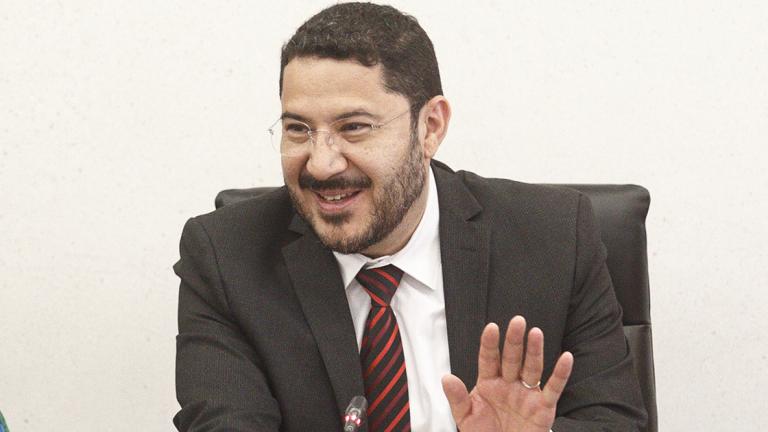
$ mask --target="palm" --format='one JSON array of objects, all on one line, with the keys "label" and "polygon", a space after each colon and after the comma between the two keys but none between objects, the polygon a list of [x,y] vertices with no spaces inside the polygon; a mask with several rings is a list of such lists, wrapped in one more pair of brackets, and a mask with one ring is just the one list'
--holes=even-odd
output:
[{"label": "palm", "polygon": [[500,430],[507,430],[524,432],[547,431],[554,420],[555,410],[543,404],[542,391],[538,390],[532,390],[525,388],[519,380],[508,382],[501,377],[481,380],[472,391],[492,407],[499,424],[504,426]]},{"label": "palm", "polygon": [[559,359],[549,383],[545,389],[524,387],[523,380],[534,385],[540,378],[543,365],[543,336],[537,328],[530,332],[525,366],[522,361],[523,341],[525,322],[522,318],[516,318],[511,321],[505,342],[503,360],[498,353],[498,327],[490,324],[483,333],[478,364],[478,380],[473,390],[468,394],[462,382],[455,376],[445,376],[443,383],[456,422],[460,430],[468,432],[548,432],[554,420],[557,400],[562,392],[572,367],[572,357],[566,353]]}]

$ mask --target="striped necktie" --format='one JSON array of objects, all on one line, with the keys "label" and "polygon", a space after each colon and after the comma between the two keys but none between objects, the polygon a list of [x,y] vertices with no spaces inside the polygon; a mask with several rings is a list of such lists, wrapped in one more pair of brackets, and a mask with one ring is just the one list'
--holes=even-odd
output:
[{"label": "striped necktie", "polygon": [[366,396],[368,400],[368,432],[391,431],[401,432],[410,430],[410,421],[407,378],[403,348],[396,318],[390,306],[390,302],[393,297],[403,275],[403,271],[391,264],[380,268],[362,270],[357,274],[356,279],[371,297],[371,309],[367,318],[360,353]]}]

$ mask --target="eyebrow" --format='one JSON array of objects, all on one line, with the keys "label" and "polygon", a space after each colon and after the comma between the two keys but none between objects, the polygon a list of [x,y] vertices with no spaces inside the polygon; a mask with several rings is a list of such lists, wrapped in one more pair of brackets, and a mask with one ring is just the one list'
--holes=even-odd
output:
[{"label": "eyebrow", "polygon": [[[363,109],[355,109],[357,110],[349,111],[345,112],[336,116],[332,121],[333,122],[340,120],[358,116],[364,116],[369,117],[375,120],[379,120],[379,116],[373,114]],[[309,124],[313,123],[309,119],[299,114],[290,112],[285,110],[280,117],[281,120],[288,119],[292,119],[303,122]]]}]

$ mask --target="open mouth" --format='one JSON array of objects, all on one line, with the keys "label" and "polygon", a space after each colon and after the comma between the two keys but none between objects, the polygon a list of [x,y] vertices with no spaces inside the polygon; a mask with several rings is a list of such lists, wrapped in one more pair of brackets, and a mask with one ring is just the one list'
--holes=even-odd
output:
[{"label": "open mouth", "polygon": [[362,190],[354,190],[352,191],[313,191],[318,203],[323,210],[330,211],[337,211],[346,207],[354,201]]},{"label": "open mouth", "polygon": [[335,202],[343,200],[352,196],[358,193],[358,191],[354,191],[356,192],[352,192],[341,194],[330,195],[318,193],[318,196],[322,199],[329,202]]}]

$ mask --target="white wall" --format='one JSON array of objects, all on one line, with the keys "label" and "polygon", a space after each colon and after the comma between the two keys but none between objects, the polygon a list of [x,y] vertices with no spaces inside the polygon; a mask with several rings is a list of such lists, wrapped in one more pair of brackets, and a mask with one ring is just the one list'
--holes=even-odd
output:
[{"label": "white wall", "polygon": [[[90,431],[167,431],[176,408],[173,374],[177,279],[171,271],[182,225],[189,216],[210,211],[215,193],[222,188],[280,184],[279,160],[270,150],[265,130],[278,114],[277,82],[280,46],[303,20],[327,4],[323,1],[258,2],[248,1],[48,1],[2,0],[0,9],[0,185],[0,407],[14,432],[61,430]],[[453,123],[438,157],[457,168],[534,182],[625,182],[645,185],[653,194],[648,226],[659,413],[661,430],[747,431],[762,423],[768,383],[765,306],[768,302],[766,171],[768,136],[768,3],[761,1],[516,1],[394,2],[420,19],[436,46],[446,94],[454,106]]]}]

